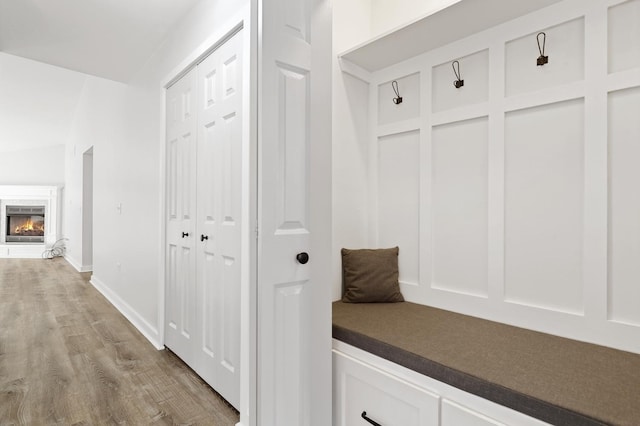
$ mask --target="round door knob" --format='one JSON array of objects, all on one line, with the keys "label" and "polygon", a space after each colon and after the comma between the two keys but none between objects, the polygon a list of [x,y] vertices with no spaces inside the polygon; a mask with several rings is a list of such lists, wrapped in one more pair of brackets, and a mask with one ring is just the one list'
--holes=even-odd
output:
[{"label": "round door knob", "polygon": [[296,260],[301,264],[305,264],[309,261],[309,257],[308,253],[304,252],[303,252],[296,255]]},{"label": "round door knob", "polygon": [[201,234],[200,240],[202,241],[207,240],[208,240],[209,237],[205,235]]},{"label": "round door knob", "polygon": [[182,232],[182,238],[188,237],[189,235],[189,233]]}]

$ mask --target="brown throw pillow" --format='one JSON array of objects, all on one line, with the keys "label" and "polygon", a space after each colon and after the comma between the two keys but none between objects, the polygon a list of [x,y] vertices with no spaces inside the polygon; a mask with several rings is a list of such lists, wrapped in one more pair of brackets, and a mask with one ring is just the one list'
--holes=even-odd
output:
[{"label": "brown throw pillow", "polygon": [[399,288],[398,275],[398,247],[384,249],[362,249],[354,250],[342,248],[343,285],[344,293],[342,301],[352,303],[402,302],[404,299]]}]

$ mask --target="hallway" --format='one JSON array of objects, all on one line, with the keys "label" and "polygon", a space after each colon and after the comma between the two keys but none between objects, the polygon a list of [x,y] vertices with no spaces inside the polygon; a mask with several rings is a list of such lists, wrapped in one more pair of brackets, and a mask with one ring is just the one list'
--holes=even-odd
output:
[{"label": "hallway", "polygon": [[29,259],[0,259],[0,425],[9,424],[42,425],[46,424],[87,425],[108,424],[153,425],[190,424],[228,426],[238,422],[238,413],[174,355],[168,351],[158,351],[88,282],[89,274],[79,274],[62,258],[51,260]]}]

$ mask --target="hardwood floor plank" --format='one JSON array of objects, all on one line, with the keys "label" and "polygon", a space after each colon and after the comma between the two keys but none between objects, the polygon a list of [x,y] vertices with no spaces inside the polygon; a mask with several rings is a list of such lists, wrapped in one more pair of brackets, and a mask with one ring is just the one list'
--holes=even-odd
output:
[{"label": "hardwood floor plank", "polygon": [[77,273],[62,259],[0,259],[0,384],[0,425],[105,425],[112,424],[141,425],[145,424],[164,425],[187,424],[230,426],[238,422],[238,413],[176,356],[169,351],[158,351],[112,306],[88,282],[90,275]]},{"label": "hardwood floor plank", "polygon": [[5,419],[10,424],[28,424],[30,419],[27,410],[25,410],[25,401],[27,396],[28,388],[24,379],[19,379],[7,382],[0,385],[0,419]]}]

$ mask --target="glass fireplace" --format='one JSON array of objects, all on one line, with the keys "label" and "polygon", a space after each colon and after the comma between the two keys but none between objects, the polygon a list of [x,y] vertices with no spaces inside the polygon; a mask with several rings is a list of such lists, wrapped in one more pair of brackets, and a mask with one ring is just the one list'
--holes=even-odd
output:
[{"label": "glass fireplace", "polygon": [[45,228],[45,206],[7,206],[6,211],[7,219],[6,242],[40,243],[44,242]]}]

